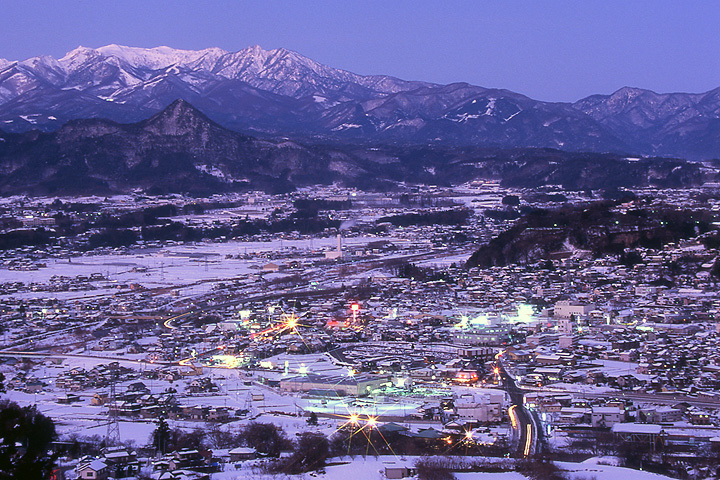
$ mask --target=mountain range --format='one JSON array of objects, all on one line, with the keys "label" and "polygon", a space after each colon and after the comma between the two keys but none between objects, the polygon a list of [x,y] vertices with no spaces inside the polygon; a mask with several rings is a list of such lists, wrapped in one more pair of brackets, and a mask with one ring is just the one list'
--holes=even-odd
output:
[{"label": "mountain range", "polygon": [[256,45],[233,53],[216,48],[195,51],[158,47],[149,49],[110,45],[96,49],[80,47],[57,59],[45,55],[21,61],[0,60],[0,130],[13,134],[35,130],[51,133],[73,119],[105,119],[120,123],[138,123],[162,111],[179,98],[199,109],[214,124],[236,132],[268,140],[285,137],[308,144],[357,145],[382,145],[502,148],[551,148],[575,152],[609,152],[631,156],[663,156],[702,160],[720,158],[720,88],[701,94],[676,93],[662,94],[635,88],[623,88],[610,95],[594,95],[572,103],[541,102],[507,90],[485,88],[464,83],[444,85],[417,81],[408,81],[382,75],[364,76],[326,66],[287,49],[264,50]]},{"label": "mountain range", "polygon": [[395,190],[418,184],[447,186],[480,179],[500,181],[509,187],[536,187],[544,185],[560,185],[571,190],[645,186],[674,187],[697,185],[716,178],[717,165],[665,158],[628,158],[615,154],[586,153],[534,148],[510,149],[432,145],[368,145],[303,143],[287,139],[263,139],[230,130],[216,123],[184,100],[176,100],[163,110],[140,122],[123,124],[104,119],[86,119],[70,120],[57,130],[50,132],[35,130],[19,133],[0,132],[0,195],[24,194],[44,195],[121,193],[139,189],[150,194],[179,192],[204,195],[227,191],[261,190],[274,193],[287,192],[304,185],[337,184],[368,190]]}]

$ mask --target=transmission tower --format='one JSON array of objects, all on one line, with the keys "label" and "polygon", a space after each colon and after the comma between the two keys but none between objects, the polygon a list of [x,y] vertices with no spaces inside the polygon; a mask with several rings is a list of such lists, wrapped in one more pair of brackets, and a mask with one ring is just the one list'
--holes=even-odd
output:
[{"label": "transmission tower", "polygon": [[116,364],[110,364],[110,377],[109,386],[110,390],[109,395],[109,401],[108,420],[106,438],[106,446],[117,445],[120,443],[120,437],[118,415],[117,407],[116,384],[118,375],[117,366]]}]

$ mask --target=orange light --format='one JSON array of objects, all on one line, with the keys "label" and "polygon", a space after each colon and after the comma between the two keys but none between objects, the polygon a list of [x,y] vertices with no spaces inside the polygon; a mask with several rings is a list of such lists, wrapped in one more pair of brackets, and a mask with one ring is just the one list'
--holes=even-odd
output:
[{"label": "orange light", "polygon": [[371,429],[375,427],[377,423],[377,422],[376,418],[370,417],[367,421],[367,426]]},{"label": "orange light", "polygon": [[532,443],[532,428],[531,424],[528,423],[526,427],[526,443],[524,451],[524,456],[528,456],[529,455]]},{"label": "orange light", "polygon": [[354,302],[351,306],[351,310],[355,312],[357,312],[360,308],[359,304],[355,303]]},{"label": "orange light", "polygon": [[516,405],[514,405],[509,408],[509,414],[513,428],[517,428],[517,421],[515,411]]},{"label": "orange light", "polygon": [[359,417],[357,414],[351,414],[349,419],[350,423],[355,425],[356,424],[358,423]]}]

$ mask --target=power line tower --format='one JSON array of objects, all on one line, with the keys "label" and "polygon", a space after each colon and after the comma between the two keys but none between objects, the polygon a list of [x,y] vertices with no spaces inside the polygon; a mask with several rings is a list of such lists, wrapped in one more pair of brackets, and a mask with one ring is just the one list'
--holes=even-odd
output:
[{"label": "power line tower", "polygon": [[110,366],[110,377],[109,386],[110,390],[109,395],[109,402],[108,420],[106,438],[106,446],[117,445],[120,443],[120,439],[118,415],[117,405],[116,386],[118,375],[117,364],[113,362]]}]

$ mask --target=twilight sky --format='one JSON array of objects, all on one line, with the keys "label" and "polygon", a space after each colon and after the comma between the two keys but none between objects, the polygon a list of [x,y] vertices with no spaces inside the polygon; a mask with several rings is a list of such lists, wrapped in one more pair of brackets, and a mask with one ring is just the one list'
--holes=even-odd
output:
[{"label": "twilight sky", "polygon": [[42,54],[58,57],[78,46],[97,47],[112,43],[143,47],[165,45],[177,48],[200,49],[215,46],[234,51],[256,43],[266,49],[286,47],[327,65],[361,74],[387,74],[406,79],[446,83],[462,81],[481,86],[504,88],[544,101],[573,101],[594,93],[610,93],[625,85],[646,88],[659,92],[703,92],[720,86],[720,2],[701,0],[525,0],[162,0],[0,0],[0,57],[15,61]]}]

